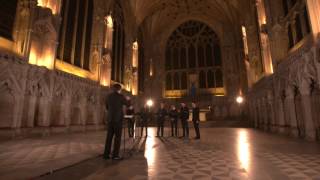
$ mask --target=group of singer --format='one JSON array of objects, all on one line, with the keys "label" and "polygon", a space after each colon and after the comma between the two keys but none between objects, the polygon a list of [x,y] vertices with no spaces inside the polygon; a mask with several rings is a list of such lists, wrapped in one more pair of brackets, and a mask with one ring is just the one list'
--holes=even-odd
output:
[{"label": "group of singer", "polygon": [[[132,104],[127,109],[125,118],[128,123],[128,128],[129,138],[134,136],[135,115],[139,117],[138,127],[140,124],[141,130],[141,137],[145,131],[146,138],[148,135],[148,126],[151,120],[155,118],[157,125],[157,133],[156,137],[164,137],[164,131],[165,121],[170,122],[171,128],[171,137],[178,137],[178,123],[180,119],[182,130],[182,138],[189,138],[189,126],[188,122],[189,116],[189,109],[185,103],[180,103],[180,110],[174,105],[169,106],[169,108],[166,108],[165,103],[161,103],[157,111],[153,112],[151,107],[146,104],[143,107],[139,112],[135,113]],[[191,102],[192,110],[192,119],[195,130],[196,135],[195,139],[200,139],[200,135],[199,124],[200,120],[199,115],[199,108],[195,102]]]},{"label": "group of singer", "polygon": [[[132,104],[130,97],[122,95],[121,90],[122,88],[120,84],[114,84],[112,88],[114,90],[108,96],[106,100],[106,108],[108,112],[107,117],[107,135],[105,148],[103,156],[104,160],[105,159],[121,160],[122,159],[119,155],[120,148],[123,123],[124,118],[128,124],[128,129],[129,137],[133,137],[134,135],[135,120],[137,116],[140,117],[139,124],[141,128],[141,137],[145,129],[145,136],[148,137],[148,126],[150,121],[154,118],[156,118],[157,126],[157,137],[164,137],[164,126],[167,119],[169,119],[171,126],[171,137],[178,137],[178,122],[180,119],[182,130],[182,138],[189,138],[189,127],[188,123],[189,117],[189,109],[185,103],[180,103],[180,109],[176,108],[176,106],[172,105],[167,109],[164,103],[160,103],[160,107],[158,109],[155,113],[152,112],[152,108],[146,104],[143,107],[140,111],[136,113]],[[199,108],[195,102],[192,102],[192,119],[194,126],[196,134],[195,139],[200,139],[200,135],[199,124],[200,120],[199,115]],[[114,137],[114,142],[113,151],[110,155],[111,151],[112,141]],[[122,111],[125,106],[126,110]]]}]

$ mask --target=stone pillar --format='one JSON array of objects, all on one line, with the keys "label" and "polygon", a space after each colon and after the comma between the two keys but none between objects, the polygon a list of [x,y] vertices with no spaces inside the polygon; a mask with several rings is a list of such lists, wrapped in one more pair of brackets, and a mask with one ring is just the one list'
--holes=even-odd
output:
[{"label": "stone pillar", "polygon": [[31,94],[29,97],[28,108],[27,126],[28,127],[34,127],[35,113],[36,108],[37,98],[35,95]]},{"label": "stone pillar", "polygon": [[269,91],[267,98],[268,112],[267,112],[269,116],[269,124],[268,122],[269,126],[269,130],[272,132],[275,132],[276,131],[275,126],[275,119],[274,108],[273,97],[271,93]]},{"label": "stone pillar", "polygon": [[68,95],[67,94],[63,103],[62,103],[64,118],[64,125],[68,127],[69,127],[69,126],[71,122],[71,94]]},{"label": "stone pillar", "polygon": [[284,133],[285,131],[285,124],[286,126],[284,115],[284,110],[282,97],[277,97],[276,100],[277,98],[276,102],[277,101],[275,112],[276,112],[276,120],[277,120],[279,121],[274,124],[276,125],[278,130],[277,131],[281,133]]},{"label": "stone pillar", "polygon": [[84,125],[86,125],[87,115],[87,102],[85,94],[83,97],[81,97],[79,108],[80,108],[80,123],[79,121],[80,125],[86,126]]},{"label": "stone pillar", "polygon": [[296,137],[298,136],[297,121],[296,115],[296,111],[294,99],[294,89],[290,87],[288,87],[285,91],[286,95],[285,102],[285,111],[286,117],[285,115],[286,121],[286,125],[287,125],[291,126],[287,129],[287,133],[288,133]]},{"label": "stone pillar", "polygon": [[38,126],[47,127],[51,126],[50,125],[51,105],[52,102],[50,98],[48,97],[41,97],[39,103],[39,113],[38,122]]},{"label": "stone pillar", "polygon": [[257,102],[254,102],[254,127],[257,128],[259,127],[258,124],[259,115],[258,106]]},{"label": "stone pillar", "polygon": [[306,137],[305,138],[309,140],[315,140],[316,134],[315,125],[312,118],[311,99],[311,95],[310,93],[311,91],[308,83],[304,81],[302,85],[299,89],[301,96],[301,101],[302,107],[301,107],[303,118],[303,119],[305,126],[305,133]]},{"label": "stone pillar", "polygon": [[263,113],[261,105],[261,100],[259,100],[257,101],[258,113],[257,126],[258,128],[262,128],[263,117]]},{"label": "stone pillar", "polygon": [[14,111],[13,118],[13,122],[12,127],[15,128],[19,128],[21,127],[23,111],[24,102],[24,98],[23,94],[16,94],[14,95],[15,101]]}]

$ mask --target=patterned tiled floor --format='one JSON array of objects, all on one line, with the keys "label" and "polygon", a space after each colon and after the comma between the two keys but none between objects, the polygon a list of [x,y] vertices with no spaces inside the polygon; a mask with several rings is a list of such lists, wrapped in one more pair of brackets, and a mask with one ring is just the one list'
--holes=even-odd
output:
[{"label": "patterned tiled floor", "polygon": [[263,156],[267,159],[284,173],[288,175],[291,179],[318,179],[320,180],[320,154],[316,155],[300,154],[296,154],[290,153],[286,154],[282,153],[264,153]]},{"label": "patterned tiled floor", "polygon": [[97,132],[77,133],[71,134],[57,135],[49,137],[44,137],[32,138],[8,141],[0,143],[0,179],[28,179],[69,166],[87,159],[98,157],[103,151],[106,134],[105,130]]},{"label": "patterned tiled floor", "polygon": [[[86,134],[78,134],[50,137],[38,139],[29,139],[12,141],[0,144],[0,179],[29,179],[40,175],[52,169],[61,169],[49,175],[39,177],[39,179],[61,179],[76,180],[81,179],[90,180],[94,179],[123,180],[217,180],[232,180],[241,179],[248,180],[320,180],[320,144],[316,142],[309,142],[265,133],[251,129],[223,128],[205,128],[201,129],[202,136],[201,140],[185,139],[169,137],[159,138],[154,137],[156,129],[152,128],[147,138],[141,138],[132,151],[124,153],[125,160],[121,161],[104,160],[98,156],[103,151],[105,132]],[[191,138],[194,134],[192,130]],[[168,131],[164,134],[169,135]],[[81,161],[89,158],[89,160]]]},{"label": "patterned tiled floor", "polygon": [[320,144],[316,142],[308,142],[301,140],[284,137],[277,135],[273,135],[250,129],[211,128],[202,129],[202,138],[200,141],[191,139],[187,140],[169,137],[159,138],[154,137],[156,129],[152,129],[148,138],[142,138],[140,142],[136,147],[131,155],[121,162],[117,162],[109,160],[106,161],[100,158],[95,159],[70,168],[66,168],[49,176],[42,177],[42,179],[80,179],[93,180],[97,179],[124,180],[216,180],[234,180],[239,179],[248,180],[320,180]]}]

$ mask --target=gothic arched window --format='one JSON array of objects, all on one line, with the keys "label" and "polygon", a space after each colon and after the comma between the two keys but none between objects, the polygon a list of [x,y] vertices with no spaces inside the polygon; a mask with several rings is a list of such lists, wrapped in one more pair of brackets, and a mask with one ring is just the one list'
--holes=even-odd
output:
[{"label": "gothic arched window", "polygon": [[221,56],[221,50],[219,45],[218,44],[214,44],[214,54],[215,58],[214,63],[215,66],[221,66],[222,65]]},{"label": "gothic arched window", "polygon": [[184,47],[182,47],[180,52],[180,56],[181,68],[184,69],[187,67],[187,63],[186,48]]},{"label": "gothic arched window", "polygon": [[179,49],[178,48],[174,48],[173,51],[173,68],[175,69],[179,69]]},{"label": "gothic arched window", "polygon": [[214,88],[215,86],[215,76],[213,71],[211,70],[209,70],[207,74],[208,88]]},{"label": "gothic arched window", "polygon": [[201,71],[199,74],[199,84],[200,88],[207,88],[206,83],[206,75],[204,71]]},{"label": "gothic arched window", "polygon": [[187,73],[185,72],[184,71],[181,75],[181,89],[185,90],[186,88],[187,90]]},{"label": "gothic arched window", "polygon": [[[188,82],[190,75],[190,81],[194,77],[198,77],[198,81],[199,87],[195,88],[217,88],[215,78],[216,74],[214,74],[215,70],[219,70],[219,87],[223,87],[222,61],[221,51],[219,39],[216,33],[207,25],[197,21],[187,21],[179,26],[171,35],[168,39],[165,54],[165,68],[167,72],[173,73],[172,80],[174,85],[173,89],[178,90],[183,90],[187,89],[190,82]],[[169,69],[169,64],[171,64],[171,68]]]},{"label": "gothic arched window", "polygon": [[0,12],[0,36],[1,36],[5,38],[13,40],[12,39],[13,27],[14,25],[16,13],[17,3],[19,1],[15,0],[8,0],[4,1],[1,1]]},{"label": "gothic arched window", "polygon": [[205,61],[204,50],[201,44],[199,47],[198,45],[198,54],[199,62],[198,63],[199,67],[204,67],[205,65]]},{"label": "gothic arched window", "polygon": [[223,81],[223,75],[221,70],[219,68],[217,71],[216,69],[215,76],[215,87],[218,88],[222,88],[224,86]]},{"label": "gothic arched window", "polygon": [[180,74],[176,73],[174,75],[174,85],[173,89],[175,90],[179,90],[180,88],[180,80],[179,75]]},{"label": "gothic arched window", "polygon": [[168,90],[172,90],[172,78],[171,74],[167,74],[166,79],[166,89]]},{"label": "gothic arched window", "polygon": [[93,0],[81,0],[77,1],[73,0],[64,0],[62,3],[62,9],[61,13],[62,19],[61,27],[59,37],[59,42],[57,50],[57,58],[61,60],[87,70],[89,70],[91,46],[91,36],[93,20]]},{"label": "gothic arched window", "polygon": [[213,49],[211,45],[209,44],[207,44],[206,49],[206,65],[209,66],[213,66],[213,60],[214,62],[213,55],[213,50],[212,52]]},{"label": "gothic arched window", "polygon": [[295,24],[296,38],[296,42],[298,42],[302,40],[303,36],[301,25],[301,23],[299,15],[296,15],[295,20]]},{"label": "gothic arched window", "polygon": [[112,74],[111,79],[114,81],[118,82],[123,83],[124,77],[124,62],[125,38],[124,25],[124,21],[123,12],[121,7],[120,4],[116,3],[114,7],[113,15],[113,21],[114,19],[113,26],[114,29],[113,34],[113,41],[112,46],[113,44],[112,51]]},{"label": "gothic arched window", "polygon": [[168,48],[166,50],[166,61],[165,59],[166,65],[165,63],[166,70],[170,70],[171,68],[171,61],[172,63],[171,56],[171,50],[172,49]]},{"label": "gothic arched window", "polygon": [[196,57],[195,48],[193,44],[192,43],[189,47],[188,51],[189,63],[189,68],[192,68],[196,67]]}]

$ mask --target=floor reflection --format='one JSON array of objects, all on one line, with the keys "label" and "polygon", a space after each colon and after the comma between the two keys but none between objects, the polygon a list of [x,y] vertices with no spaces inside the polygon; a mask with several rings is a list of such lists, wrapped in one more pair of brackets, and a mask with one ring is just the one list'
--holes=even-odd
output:
[{"label": "floor reflection", "polygon": [[153,170],[151,169],[154,169],[156,157],[157,156],[157,152],[155,148],[156,144],[156,139],[155,137],[156,133],[156,129],[152,128],[149,128],[148,131],[148,137],[146,138],[145,149],[144,156],[147,160],[148,168],[148,176],[151,176],[153,174]]},{"label": "floor reflection", "polygon": [[250,159],[251,155],[250,146],[248,140],[248,132],[244,130],[240,130],[237,135],[237,152],[238,158],[242,165],[244,169],[248,172],[250,171]]}]

